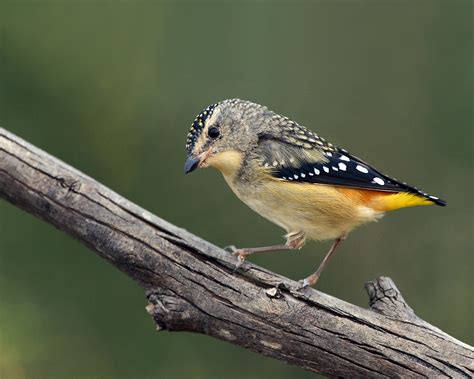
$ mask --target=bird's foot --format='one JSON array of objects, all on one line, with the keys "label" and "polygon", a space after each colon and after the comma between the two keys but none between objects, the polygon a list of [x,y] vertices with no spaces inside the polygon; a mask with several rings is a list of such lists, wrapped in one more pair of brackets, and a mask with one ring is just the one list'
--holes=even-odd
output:
[{"label": "bird's foot", "polygon": [[298,283],[297,290],[299,291],[304,289],[308,287],[309,285],[308,281],[306,280],[308,279],[302,279],[304,280],[299,280]]},{"label": "bird's foot", "polygon": [[302,280],[298,281],[299,287],[298,285],[297,290],[302,290],[308,287],[313,287],[311,286],[315,285],[319,278],[320,277],[313,274]]},{"label": "bird's foot", "polygon": [[233,255],[237,256],[237,262],[236,264],[233,272],[235,273],[244,263],[245,261],[245,255],[242,255],[234,253]]},{"label": "bird's foot", "polygon": [[286,239],[287,239],[286,244],[290,249],[300,250],[305,244],[306,240],[306,235],[302,232],[292,232],[285,235]]},{"label": "bird's foot", "polygon": [[226,250],[232,253],[232,255],[237,257],[237,262],[235,266],[234,271],[235,272],[244,264],[246,256],[247,256],[252,253],[247,249],[239,249],[234,246],[234,245],[230,245],[223,248]]}]

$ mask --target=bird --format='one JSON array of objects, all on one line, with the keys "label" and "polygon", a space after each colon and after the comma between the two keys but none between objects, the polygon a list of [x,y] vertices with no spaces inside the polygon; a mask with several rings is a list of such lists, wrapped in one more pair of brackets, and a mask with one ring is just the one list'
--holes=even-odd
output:
[{"label": "bird", "polygon": [[269,246],[245,248],[228,247],[237,258],[236,269],[240,268],[250,254],[287,250],[300,250],[309,239],[319,241],[333,240],[332,244],[316,271],[299,282],[301,288],[315,285],[340,244],[356,227],[380,219],[386,212],[406,207],[434,204],[445,207],[445,201],[382,173],[371,165],[345,150],[337,147],[311,130],[286,117],[269,110],[266,106],[239,99],[227,99],[208,106],[197,115],[188,133],[186,143],[187,157],[184,168],[186,174],[198,168],[212,167],[221,172],[228,185],[239,199],[257,213],[286,231],[286,243]]}]

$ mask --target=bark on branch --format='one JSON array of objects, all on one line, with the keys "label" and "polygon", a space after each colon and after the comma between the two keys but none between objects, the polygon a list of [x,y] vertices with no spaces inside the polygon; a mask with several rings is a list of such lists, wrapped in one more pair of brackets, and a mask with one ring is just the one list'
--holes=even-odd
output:
[{"label": "bark on branch", "polygon": [[48,222],[77,239],[131,277],[145,289],[149,304],[146,309],[152,316],[159,330],[182,330],[202,333],[328,376],[351,377],[472,377],[474,373],[474,349],[418,318],[406,303],[391,279],[382,277],[365,285],[370,299],[370,309],[364,309],[312,289],[298,291],[296,282],[249,263],[239,272],[233,273],[235,259],[223,250],[145,211],[84,174],[0,128],[0,196]]}]

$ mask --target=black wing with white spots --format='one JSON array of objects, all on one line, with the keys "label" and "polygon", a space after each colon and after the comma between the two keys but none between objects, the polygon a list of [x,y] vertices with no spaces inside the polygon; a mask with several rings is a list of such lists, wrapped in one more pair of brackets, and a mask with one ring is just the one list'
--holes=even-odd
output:
[{"label": "black wing with white spots", "polygon": [[271,169],[272,176],[286,181],[323,184],[346,187],[391,192],[408,192],[424,197],[439,205],[447,205],[444,201],[432,196],[393,178],[388,177],[358,158],[349,154],[346,150],[338,148],[314,132],[283,116],[275,114],[271,118],[273,125],[264,133],[259,135],[259,154],[263,159],[262,164],[266,167]]},{"label": "black wing with white spots", "polygon": [[354,188],[391,192],[408,192],[424,197],[439,205],[447,205],[444,201],[419,190],[395,179],[388,177],[358,158],[353,156],[343,149],[339,149],[311,131],[291,121],[290,127],[282,127],[282,134],[277,137],[261,136],[259,143],[264,160],[263,165],[271,168],[272,175],[277,178],[294,182],[315,183]]},{"label": "black wing with white spots", "polygon": [[297,167],[283,166],[274,171],[274,176],[278,177],[285,180],[336,185],[348,187],[364,188],[385,191],[401,191],[403,188],[399,183],[391,180],[366,164],[346,153],[340,152],[327,152],[323,154],[328,158],[325,162],[319,162],[315,163],[303,162]]},{"label": "black wing with white spots", "polygon": [[326,162],[301,162],[298,167],[284,166],[278,167],[274,172],[273,176],[286,180],[300,182],[315,183],[332,185],[353,188],[392,192],[406,192],[415,194],[426,198],[439,205],[447,205],[444,201],[434,196],[428,194],[406,184],[398,181],[383,174],[359,159],[351,155],[344,150],[338,150],[335,152],[325,152]]}]

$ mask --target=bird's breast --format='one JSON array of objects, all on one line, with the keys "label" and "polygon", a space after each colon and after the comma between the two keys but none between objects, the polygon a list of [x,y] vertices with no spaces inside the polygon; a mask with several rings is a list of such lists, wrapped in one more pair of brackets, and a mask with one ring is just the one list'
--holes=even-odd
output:
[{"label": "bird's breast", "polygon": [[311,239],[321,240],[337,238],[348,233],[357,226],[367,222],[373,221],[380,217],[383,213],[374,210],[334,187],[323,185],[294,183],[271,178],[257,182],[253,181],[244,181],[224,175],[227,182],[238,198],[259,214],[289,232],[303,232]]}]

